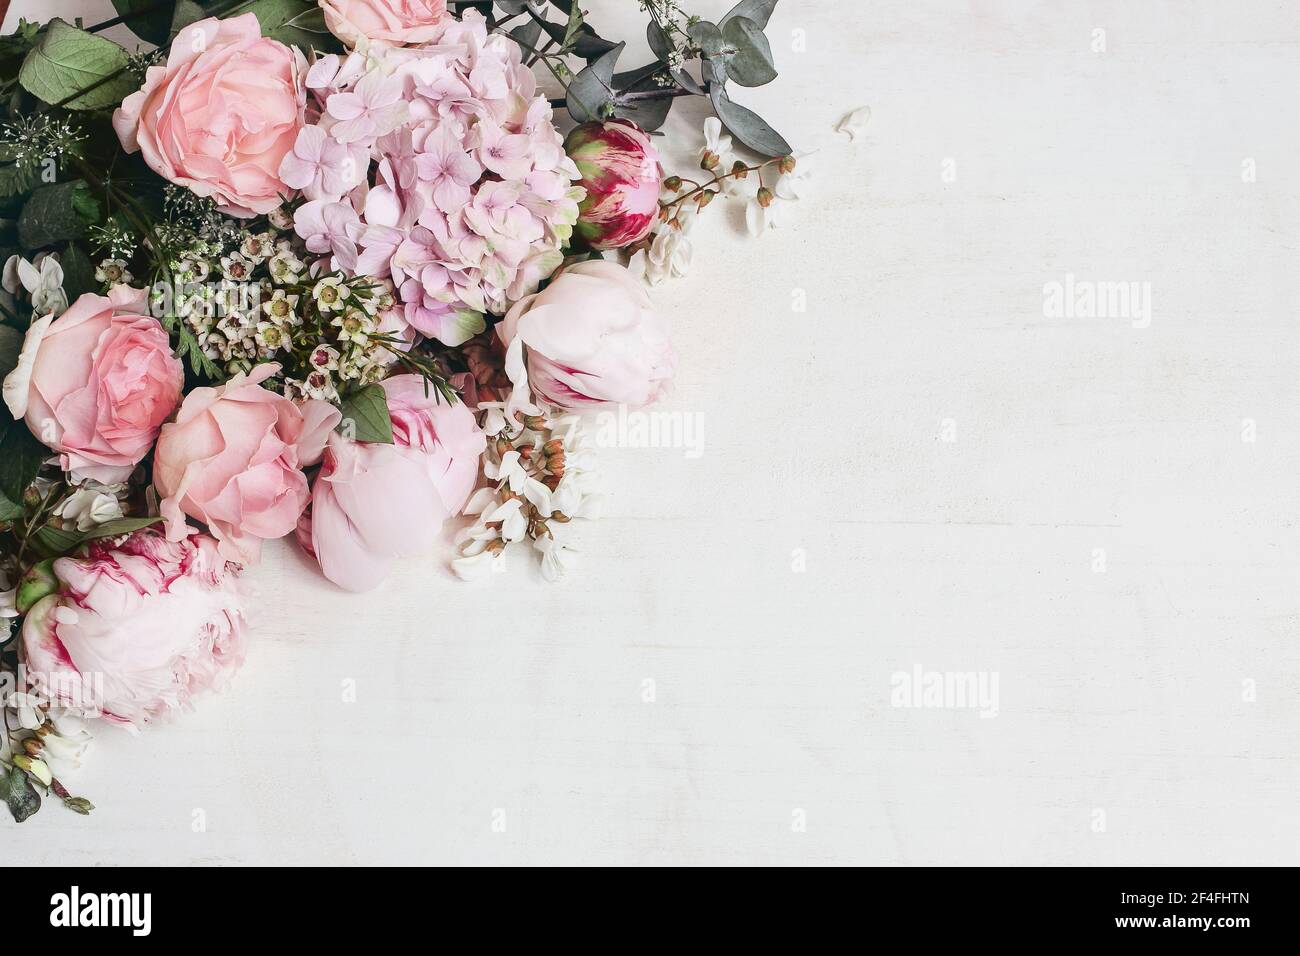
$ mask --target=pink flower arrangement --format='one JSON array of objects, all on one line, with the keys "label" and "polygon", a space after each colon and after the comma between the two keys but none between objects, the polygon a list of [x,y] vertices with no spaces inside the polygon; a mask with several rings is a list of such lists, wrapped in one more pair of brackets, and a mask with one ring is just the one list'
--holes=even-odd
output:
[{"label": "pink flower arrangement", "polygon": [[[601,496],[580,414],[642,408],[667,395],[679,358],[644,282],[680,272],[691,255],[686,231],[713,199],[753,191],[751,217],[767,221],[775,199],[794,194],[794,157],[734,161],[719,121],[706,126],[698,181],[665,175],[651,134],[625,116],[655,125],[678,95],[683,59],[710,50],[658,49],[686,30],[650,35],[657,63],[623,73],[613,71],[621,46],[600,38],[584,20],[547,21],[540,2],[489,23],[479,11],[436,0],[321,0],[321,13],[336,42],[303,17],[274,30],[304,48],[266,37],[255,13],[187,25],[129,94],[137,59],[88,90],[61,90],[69,70],[33,69],[6,80],[53,109],[6,124],[11,188],[18,250],[4,266],[0,337],[5,414],[0,413],[0,645],[20,621],[22,667],[0,660],[18,690],[0,699],[17,717],[0,737],[0,787],[19,822],[38,804],[32,781],[84,814],[90,801],[67,796],[50,762],[85,745],[68,720],[96,715],[134,730],[188,707],[201,692],[222,686],[245,658],[246,629],[239,577],[260,560],[264,543],[293,534],[327,580],[349,592],[377,588],[397,560],[457,541],[451,571],[467,580],[503,567],[499,557],[516,544],[532,546],[544,579],[561,578],[575,557],[564,526],[599,514]],[[738,86],[767,74],[755,32],[767,13],[747,2],[731,14],[728,61],[702,64],[714,84],[736,67]],[[27,62],[60,48],[107,51],[108,41],[56,20]],[[565,139],[531,66],[542,60],[568,89],[566,104],[579,125]],[[83,135],[79,115],[116,104],[107,156],[91,156],[102,138]],[[27,188],[38,166],[74,155],[83,179]],[[750,146],[781,138],[734,107]],[[121,154],[137,152],[158,180]],[[588,60],[576,77],[559,67]]]},{"label": "pink flower arrangement", "polygon": [[392,280],[399,293],[404,320],[414,331],[455,347],[485,329],[484,312],[503,313],[556,269],[577,218],[582,190],[572,184],[579,174],[552,122],[552,110],[512,40],[489,32],[481,15],[470,9],[461,20],[441,19],[423,47],[373,51],[370,63],[360,55],[322,57],[306,78],[320,113],[315,125],[303,130],[279,167],[282,180],[301,189],[308,200],[295,214],[297,230],[312,251],[328,254],[333,268]]}]

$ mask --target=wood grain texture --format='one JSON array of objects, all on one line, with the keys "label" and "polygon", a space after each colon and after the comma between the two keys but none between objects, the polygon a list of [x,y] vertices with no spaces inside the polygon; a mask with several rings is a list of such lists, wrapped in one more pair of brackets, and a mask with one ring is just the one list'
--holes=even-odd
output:
[{"label": "wood grain texture", "polygon": [[[610,492],[607,517],[583,535],[583,565],[562,585],[546,586],[527,561],[479,586],[452,581],[440,555],[405,563],[380,590],[361,598],[334,591],[287,543],[271,547],[256,575],[258,639],[238,683],[189,718],[136,739],[106,732],[76,785],[100,807],[89,820],[53,810],[5,833],[6,858],[46,863],[466,863],[1295,864],[1298,860],[1300,551],[1300,351],[1297,186],[1300,12],[1276,0],[1055,3],[1038,0],[897,0],[833,4],[783,0],[769,28],[782,77],[770,87],[738,94],[801,148],[818,150],[816,193],[762,240],[743,238],[740,216],[715,206],[699,229],[693,274],[658,291],[683,356],[671,409],[704,416],[705,453],[619,447],[601,452]],[[891,674],[913,668],[999,673],[999,714],[891,707]],[[1081,280],[1151,283],[1152,320],[1044,318],[1045,283]],[[670,164],[688,170],[703,112],[683,103],[670,121]],[[589,0],[593,21],[643,51],[633,3]],[[108,16],[109,3],[15,2],[16,14]],[[869,103],[875,116],[857,144],[831,131],[841,114]],[[716,15],[727,3],[699,0],[690,9]]]}]

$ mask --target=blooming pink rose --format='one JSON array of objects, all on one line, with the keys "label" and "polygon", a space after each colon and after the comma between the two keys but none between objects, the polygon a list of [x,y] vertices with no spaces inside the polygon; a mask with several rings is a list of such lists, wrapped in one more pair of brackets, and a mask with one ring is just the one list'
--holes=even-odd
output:
[{"label": "blooming pink rose", "polygon": [[307,66],[302,52],[261,35],[259,21],[252,12],[226,20],[204,19],[181,30],[173,41],[166,65],[150,67],[141,90],[127,97],[113,115],[113,125],[127,153],[141,150],[148,165],[162,177],[216,201],[221,211],[241,218],[267,213],[282,205],[282,194],[290,191],[279,177],[280,166],[304,123],[306,92],[303,79]]},{"label": "blooming pink rose", "polygon": [[145,305],[139,291],[121,287],[108,297],[85,293],[60,316],[39,318],[28,331],[19,364],[5,381],[5,399],[15,419],[24,417],[34,436],[62,455],[61,467],[107,483],[123,481],[151,448],[163,422],[171,415],[180,400],[184,376],[182,364],[173,356],[167,334],[156,319],[141,314]]},{"label": "blooming pink rose", "polygon": [[562,408],[579,409],[610,405],[644,406],[662,398],[676,369],[677,355],[670,341],[666,321],[655,309],[643,285],[622,266],[602,259],[577,263],[560,272],[544,290],[518,301],[496,330],[507,350],[506,368],[517,388],[528,386],[537,397]]},{"label": "blooming pink rose", "polygon": [[421,376],[407,374],[384,380],[394,432],[394,444],[362,443],[331,434],[321,471],[314,484],[310,515],[299,523],[299,541],[317,560],[326,578],[351,591],[365,591],[381,583],[394,558],[430,551],[444,519],[461,512],[476,482],[486,439],[469,408],[462,403],[451,404],[426,387]]},{"label": "blooming pink rose", "polygon": [[576,230],[593,248],[602,250],[625,247],[641,240],[649,233],[659,214],[659,199],[663,174],[658,154],[648,134],[634,123],[623,118],[581,124],[570,132],[565,142],[566,152],[575,163],[582,177],[580,185],[586,189],[586,197],[579,206],[580,215]]},{"label": "blooming pink rose", "polygon": [[53,570],[61,584],[58,591],[39,600],[23,621],[22,640],[29,681],[34,691],[52,704],[78,708],[135,728],[190,704],[192,695],[223,684],[242,662],[245,654],[245,625],[235,568],[221,557],[215,539],[197,533],[172,542],[152,530],[138,531],[115,546],[104,540],[91,542],[85,558],[65,557],[54,561]]},{"label": "blooming pink rose", "polygon": [[321,0],[320,5],[324,13],[326,24],[331,33],[350,47],[355,45],[361,38],[396,45],[425,43],[437,36],[439,23],[447,16],[446,0]]},{"label": "blooming pink rose", "polygon": [[325,402],[309,401],[299,406],[259,384],[280,369],[274,362],[257,366],[247,375],[237,375],[218,388],[196,388],[185,397],[175,422],[163,426],[154,458],[154,484],[162,498],[160,509],[172,541],[189,535],[185,515],[205,523],[228,559],[245,563],[258,559],[261,540],[281,537],[293,530],[309,499],[307,481],[301,469],[318,462],[328,434],[340,418],[338,410]]}]

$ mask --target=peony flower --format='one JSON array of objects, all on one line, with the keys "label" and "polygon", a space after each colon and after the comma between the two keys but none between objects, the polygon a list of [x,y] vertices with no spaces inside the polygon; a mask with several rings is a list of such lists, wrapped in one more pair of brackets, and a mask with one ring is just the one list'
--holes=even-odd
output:
[{"label": "peony flower", "polygon": [[143,88],[126,98],[113,115],[113,126],[128,154],[140,150],[149,166],[165,179],[215,200],[221,212],[244,218],[268,213],[278,207],[289,188],[278,176],[282,161],[292,148],[304,122],[306,90],[303,81],[307,65],[302,52],[261,35],[259,21],[252,12],[224,20],[208,18],[185,27],[175,36],[165,65],[149,67]]},{"label": "peony flower", "polygon": [[160,508],[170,540],[179,541],[191,533],[184,516],[203,522],[218,542],[223,557],[245,564],[258,559],[261,540],[277,538],[293,531],[309,500],[307,481],[301,470],[319,460],[329,433],[340,418],[337,408],[313,399],[298,406],[282,396],[261,387],[260,383],[280,369],[275,363],[257,365],[248,375],[238,374],[218,388],[196,388],[185,397],[175,421],[162,427],[154,459],[154,484],[161,497]]},{"label": "peony flower", "polygon": [[476,482],[486,440],[472,413],[463,403],[448,404],[417,375],[399,375],[384,381],[394,433],[394,444],[356,442],[337,434],[331,435],[320,473],[314,483],[311,511],[298,525],[299,543],[318,561],[325,576],[339,586],[354,591],[370,590],[381,582],[395,558],[429,551],[444,520],[461,512]]},{"label": "peony flower", "polygon": [[639,408],[662,397],[676,368],[677,357],[670,341],[666,321],[656,311],[643,285],[621,265],[602,260],[580,262],[560,272],[544,290],[517,302],[496,330],[507,350],[507,369],[518,391],[529,387],[536,396],[561,408],[580,409],[620,403]]},{"label": "peony flower", "polygon": [[172,541],[153,531],[138,531],[114,546],[104,541],[92,541],[84,558],[65,557],[53,562],[60,590],[41,599],[26,615],[21,634],[32,691],[45,701],[102,716],[135,729],[188,705],[195,694],[223,684],[245,658],[244,616],[234,568],[223,559],[215,539],[197,533]]},{"label": "peony flower", "polygon": [[622,118],[581,124],[570,132],[564,146],[580,172],[586,197],[580,205],[576,232],[597,250],[621,248],[640,241],[650,232],[659,215],[659,198],[663,173],[658,154],[648,135],[634,123]]},{"label": "peony flower", "polygon": [[351,48],[363,39],[397,45],[423,43],[436,37],[438,24],[447,16],[446,0],[320,0],[329,32]]},{"label": "peony flower", "polygon": [[4,399],[15,419],[24,418],[35,437],[60,454],[62,468],[107,483],[123,481],[150,450],[163,422],[171,415],[180,399],[184,375],[182,365],[172,354],[168,336],[157,320],[144,314],[143,294],[120,286],[108,297],[85,293],[57,319],[50,315],[31,324],[17,366],[4,381]]}]

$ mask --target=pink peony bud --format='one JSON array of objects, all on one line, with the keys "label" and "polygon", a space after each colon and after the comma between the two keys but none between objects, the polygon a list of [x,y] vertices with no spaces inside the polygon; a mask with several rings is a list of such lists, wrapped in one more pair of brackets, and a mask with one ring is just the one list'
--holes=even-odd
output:
[{"label": "pink peony bud", "polygon": [[621,248],[639,241],[648,234],[659,212],[659,194],[663,174],[658,154],[646,132],[630,121],[611,118],[603,122],[591,122],[576,127],[566,138],[565,149],[578,167],[587,196],[580,206],[576,232],[594,248],[600,250]]},{"label": "pink peony bud", "polygon": [[244,659],[244,620],[235,567],[222,558],[214,538],[196,533],[175,542],[154,531],[138,531],[114,546],[108,539],[91,542],[85,557],[61,557],[52,565],[61,587],[35,604],[23,622],[22,640],[29,681],[33,691],[54,705],[72,707],[135,728],[166,714],[189,705],[192,695],[223,683]]}]

